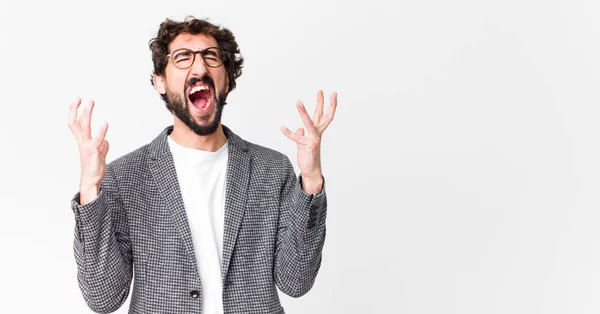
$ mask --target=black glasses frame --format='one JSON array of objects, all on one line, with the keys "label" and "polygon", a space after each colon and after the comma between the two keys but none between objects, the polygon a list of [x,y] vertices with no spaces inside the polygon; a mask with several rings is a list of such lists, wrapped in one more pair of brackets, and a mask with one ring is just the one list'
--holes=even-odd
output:
[{"label": "black glasses frame", "polygon": [[[194,64],[195,60],[196,54],[200,53],[200,54],[205,65],[212,68],[216,68],[221,66],[224,63],[226,54],[224,50],[220,47],[209,47],[202,50],[195,51],[187,48],[183,48],[177,49],[172,52],[165,57],[172,60],[174,66],[180,69],[186,69],[190,67]],[[182,51],[188,51],[191,53],[192,59],[189,65],[185,67],[179,67],[176,61],[172,58],[177,53]],[[214,49],[218,50],[218,56],[220,59],[220,63],[217,65],[211,65],[207,63],[205,58],[206,52],[210,50],[214,50]]]}]

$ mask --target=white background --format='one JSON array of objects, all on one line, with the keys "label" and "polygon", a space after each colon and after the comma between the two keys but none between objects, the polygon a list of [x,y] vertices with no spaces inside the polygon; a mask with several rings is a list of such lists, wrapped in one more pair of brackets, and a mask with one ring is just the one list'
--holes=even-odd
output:
[{"label": "white background", "polygon": [[[278,131],[281,124],[294,129],[302,124],[293,104],[299,99],[314,109],[316,90],[339,93],[338,113],[323,140],[323,164],[329,196],[328,231],[322,266],[314,288],[300,300],[281,296],[287,313],[600,313],[600,142],[600,25],[598,1],[564,0],[445,1],[439,0],[401,1],[198,1],[29,1],[0,1],[0,107],[0,313],[89,313],[78,288],[72,246],[74,219],[68,203],[78,187],[79,165],[77,146],[67,126],[68,105],[77,96],[97,100],[93,123],[95,131],[102,121],[109,121],[110,161],[152,140],[172,119],[149,81],[153,69],[147,44],[165,18],[182,19],[189,14],[226,26],[234,32],[247,63],[224,112],[224,123],[249,141],[277,149],[296,161],[296,146]],[[128,313],[126,304],[118,313]]]}]

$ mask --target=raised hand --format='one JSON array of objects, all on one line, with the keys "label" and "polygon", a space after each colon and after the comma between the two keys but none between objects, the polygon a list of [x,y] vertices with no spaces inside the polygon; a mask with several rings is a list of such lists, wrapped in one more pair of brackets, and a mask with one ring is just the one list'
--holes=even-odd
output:
[{"label": "raised hand", "polygon": [[91,138],[91,117],[94,105],[94,101],[89,101],[78,119],[78,109],[82,100],[78,97],[71,103],[69,110],[69,119],[68,124],[77,142],[80,155],[81,169],[80,192],[80,204],[83,205],[92,201],[98,196],[100,188],[100,184],[106,172],[106,158],[109,147],[109,143],[104,139],[109,125],[105,121],[101,126],[95,138]]},{"label": "raised hand", "polygon": [[330,97],[330,103],[326,114],[323,116],[324,100],[323,91],[317,92],[317,104],[312,120],[301,101],[297,102],[296,107],[303,121],[305,128],[298,128],[293,134],[286,126],[281,126],[281,132],[296,143],[298,147],[298,164],[302,174],[302,184],[305,192],[311,194],[318,193],[321,189],[323,183],[321,167],[320,152],[321,139],[325,130],[333,120],[337,105],[337,93],[332,93]]}]

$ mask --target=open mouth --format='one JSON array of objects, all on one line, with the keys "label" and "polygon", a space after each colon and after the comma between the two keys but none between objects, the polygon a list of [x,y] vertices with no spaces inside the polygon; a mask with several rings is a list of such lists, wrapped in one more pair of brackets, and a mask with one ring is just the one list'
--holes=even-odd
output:
[{"label": "open mouth", "polygon": [[212,90],[210,86],[205,84],[200,84],[202,85],[197,85],[192,87],[188,93],[188,97],[190,101],[197,109],[202,110],[206,109],[211,105],[213,98],[213,94]]}]

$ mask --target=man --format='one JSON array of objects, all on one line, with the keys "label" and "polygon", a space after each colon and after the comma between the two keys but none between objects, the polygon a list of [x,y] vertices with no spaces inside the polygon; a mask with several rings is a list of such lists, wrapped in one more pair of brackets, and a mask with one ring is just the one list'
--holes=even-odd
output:
[{"label": "man", "polygon": [[334,117],[338,95],[332,93],[327,114],[323,113],[323,92],[318,92],[316,109],[312,119],[299,101],[297,107],[306,129],[299,129],[294,133],[284,127],[280,130],[297,144],[300,175],[297,179],[289,159],[280,153],[243,140],[220,122],[227,95],[236,85],[235,79],[241,75],[242,60],[233,34],[227,29],[190,17],[181,23],[167,19],[161,24],[157,36],[150,43],[154,67],[152,83],[165,101],[167,109],[174,115],[174,125],[167,128],[152,142],[106,165],[106,157],[109,146],[105,138],[108,126],[105,122],[95,137],[91,136],[90,121],[94,104],[91,100],[78,118],[79,97],[70,105],[69,126],[78,143],[81,163],[80,190],[71,202],[76,220],[74,247],[80,288],[89,307],[96,312],[109,313],[119,308],[127,298],[132,280],[133,284],[130,313],[283,313],[275,286],[292,297],[300,297],[311,289],[319,269],[325,236],[326,198],[320,160],[320,142],[322,134]]}]

